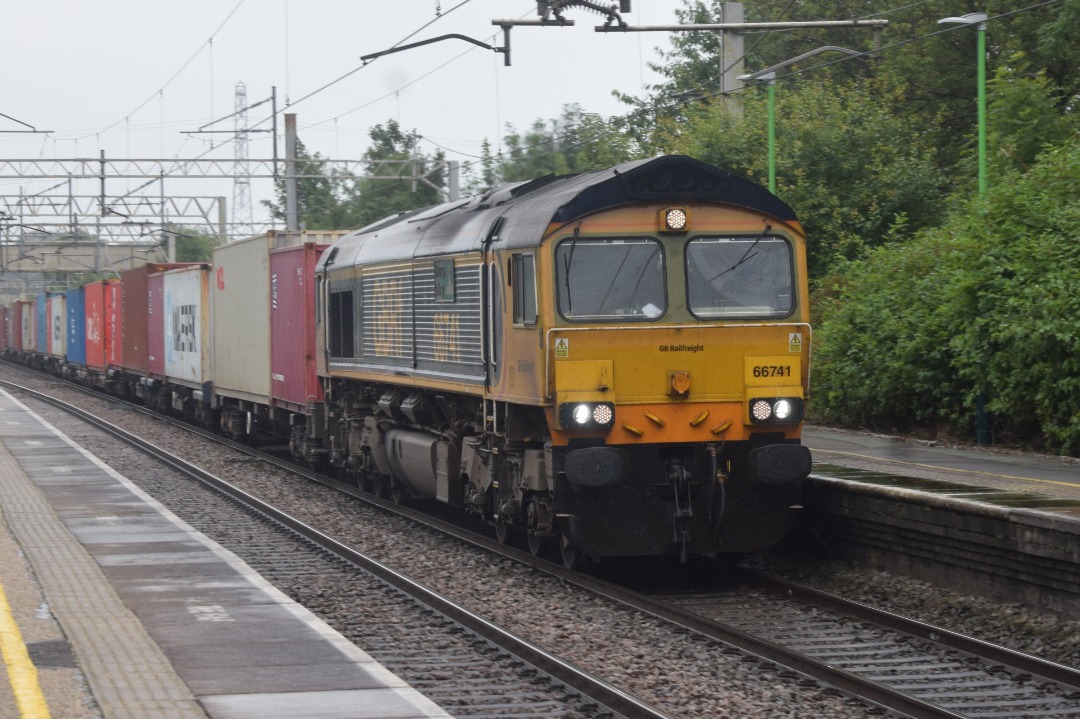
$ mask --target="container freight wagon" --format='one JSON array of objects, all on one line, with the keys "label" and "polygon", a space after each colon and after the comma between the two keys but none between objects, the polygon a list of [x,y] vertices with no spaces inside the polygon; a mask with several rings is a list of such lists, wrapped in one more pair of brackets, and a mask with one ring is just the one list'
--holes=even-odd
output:
[{"label": "container freight wagon", "polygon": [[273,239],[268,233],[216,247],[213,256],[214,273],[213,292],[214,321],[213,334],[213,359],[215,402],[220,410],[220,427],[227,435],[237,438],[254,433],[260,423],[269,422],[270,374],[270,280],[269,255]]},{"label": "container freight wagon", "polygon": [[290,447],[295,457],[313,461],[312,449],[306,446],[306,422],[299,421],[302,415],[306,420],[311,404],[322,400],[322,392],[318,377],[315,350],[315,315],[316,307],[314,271],[325,245],[306,243],[299,246],[277,249],[270,253],[271,300],[270,304],[272,404],[275,408],[289,413],[291,424]]},{"label": "container freight wagon", "polygon": [[156,406],[194,414],[198,420],[208,425],[212,423],[213,372],[212,363],[210,284],[211,266],[207,264],[194,264],[150,275],[148,279],[149,308],[147,317],[148,373],[155,382],[146,384],[153,390],[153,401]]},{"label": "container freight wagon", "polygon": [[120,355],[118,363],[121,369],[118,379],[121,395],[128,397],[144,397],[141,389],[148,370],[148,315],[150,302],[148,279],[150,275],[178,267],[189,266],[189,264],[151,263],[120,273]]},{"label": "container freight wagon", "polygon": [[36,296],[34,307],[35,328],[33,339],[34,344],[32,350],[41,355],[46,355],[48,351],[49,322],[48,319],[48,297],[47,293],[41,293]]},{"label": "container freight wagon", "polygon": [[122,345],[120,337],[120,306],[121,286],[119,280],[105,280],[92,283],[84,287],[85,293],[86,356],[85,364],[100,378],[108,368],[120,365],[120,349]]},{"label": "container freight wagon", "polygon": [[[271,232],[215,248],[214,255],[213,300],[215,404],[220,411],[220,428],[228,435],[240,438],[261,432],[278,436],[289,436],[293,428],[304,426],[302,415],[307,413],[307,399],[318,387],[315,373],[304,374],[313,358],[313,334],[306,332],[314,317],[314,296],[311,284],[315,262],[322,247],[345,232],[298,232]],[[291,365],[274,367],[274,363]]]},{"label": "container freight wagon", "polygon": [[65,340],[67,365],[66,373],[81,380],[85,379],[87,328],[84,306],[85,300],[85,288],[81,287],[68,290],[65,294],[66,306]]},{"label": "container freight wagon", "polygon": [[33,300],[17,300],[14,307],[16,316],[13,320],[17,326],[15,330],[16,338],[12,348],[23,352],[33,352],[35,347],[35,338],[36,322],[35,317],[36,305]]},{"label": "container freight wagon", "polygon": [[66,301],[65,293],[57,292],[49,292],[46,301],[47,307],[48,335],[46,347],[46,352],[52,357],[62,361],[66,355],[67,320]]},{"label": "container freight wagon", "polygon": [[11,308],[7,306],[0,308],[0,351],[5,351],[10,348],[11,334],[11,325],[10,321],[11,313]]}]

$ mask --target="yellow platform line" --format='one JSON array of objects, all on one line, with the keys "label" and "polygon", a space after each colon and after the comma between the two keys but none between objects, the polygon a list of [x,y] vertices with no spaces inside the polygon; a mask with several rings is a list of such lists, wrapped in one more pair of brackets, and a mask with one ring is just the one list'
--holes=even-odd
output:
[{"label": "yellow platform line", "polygon": [[0,650],[14,694],[21,719],[49,719],[50,713],[38,680],[37,670],[30,658],[4,592],[2,582],[0,582]]}]

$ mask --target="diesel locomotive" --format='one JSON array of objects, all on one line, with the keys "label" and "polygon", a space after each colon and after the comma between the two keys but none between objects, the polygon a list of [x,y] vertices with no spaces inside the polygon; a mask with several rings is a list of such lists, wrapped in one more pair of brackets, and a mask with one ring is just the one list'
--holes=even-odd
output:
[{"label": "diesel locomotive", "polygon": [[324,463],[383,496],[426,496],[479,513],[494,525],[500,541],[523,540],[534,554],[556,547],[568,567],[587,557],[674,554],[715,556],[764,548],[778,541],[794,522],[811,459],[799,438],[806,404],[811,351],[804,232],[793,210],[761,186],[689,157],[667,155],[573,176],[551,176],[498,188],[484,195],[394,216],[342,237],[323,252],[316,268],[316,350],[322,397],[292,432],[294,452],[314,463]]}]

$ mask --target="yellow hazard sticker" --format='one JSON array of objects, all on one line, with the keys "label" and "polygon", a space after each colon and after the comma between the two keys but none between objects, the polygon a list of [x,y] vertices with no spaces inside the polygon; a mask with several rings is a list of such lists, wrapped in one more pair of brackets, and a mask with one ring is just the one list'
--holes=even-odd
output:
[{"label": "yellow hazard sticker", "polygon": [[564,338],[557,338],[555,346],[555,358],[568,358],[568,339]]},{"label": "yellow hazard sticker", "polygon": [[789,352],[794,353],[801,353],[802,349],[802,338],[801,333],[795,332],[789,334]]}]

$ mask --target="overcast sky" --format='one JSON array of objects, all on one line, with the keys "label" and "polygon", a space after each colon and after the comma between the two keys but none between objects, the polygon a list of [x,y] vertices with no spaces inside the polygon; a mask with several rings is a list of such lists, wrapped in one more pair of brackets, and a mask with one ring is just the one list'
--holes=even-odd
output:
[{"label": "overcast sky", "polygon": [[[75,0],[38,0],[5,3],[0,59],[4,78],[0,112],[18,122],[0,117],[0,130],[48,129],[49,135],[0,133],[0,158],[97,158],[103,149],[109,158],[234,157],[234,146],[223,142],[230,135],[193,135],[187,133],[234,112],[237,83],[245,83],[249,104],[269,97],[276,86],[279,109],[297,114],[301,138],[308,149],[336,159],[358,159],[366,148],[370,126],[392,119],[423,136],[425,153],[443,147],[449,159],[467,161],[478,155],[485,137],[496,147],[507,124],[524,131],[536,118],[556,118],[565,103],[579,103],[586,111],[609,115],[626,110],[612,95],[612,89],[637,95],[659,78],[646,67],[669,42],[667,33],[597,34],[601,16],[578,8],[568,11],[575,28],[516,28],[511,32],[512,66],[504,67],[502,56],[455,39],[381,58],[361,68],[360,56],[398,45],[456,32],[501,47],[504,38],[492,19],[537,18],[534,0]],[[672,24],[683,0],[634,0],[627,20],[633,25]],[[51,183],[0,179],[0,195],[38,191]],[[230,194],[204,180],[189,181],[174,194]],[[249,158],[270,158],[270,140],[266,135],[251,135]],[[248,112],[251,126],[269,115],[269,103]],[[228,118],[211,129],[232,130],[235,122]],[[256,203],[268,188],[253,186]]]}]

